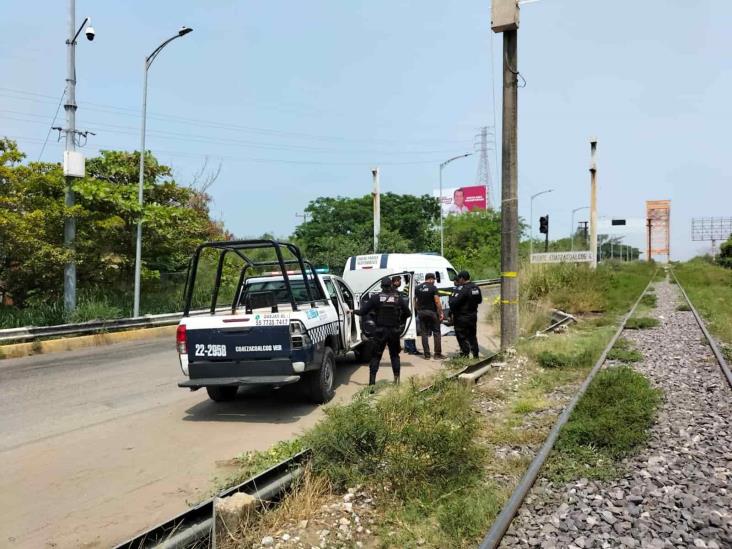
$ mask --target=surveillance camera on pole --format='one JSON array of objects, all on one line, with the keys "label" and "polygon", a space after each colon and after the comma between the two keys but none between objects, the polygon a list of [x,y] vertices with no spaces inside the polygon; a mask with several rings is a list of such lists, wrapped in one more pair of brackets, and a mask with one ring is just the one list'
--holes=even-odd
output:
[{"label": "surveillance camera on pole", "polygon": [[91,18],[87,16],[87,21],[88,25],[85,31],[86,38],[90,41],[93,41],[95,37],[95,31],[92,25],[91,24]]}]

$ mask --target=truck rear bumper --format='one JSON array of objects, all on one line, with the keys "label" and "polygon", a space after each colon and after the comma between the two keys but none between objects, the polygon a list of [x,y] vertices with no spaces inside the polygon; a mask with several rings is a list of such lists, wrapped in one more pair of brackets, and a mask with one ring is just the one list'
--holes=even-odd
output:
[{"label": "truck rear bumper", "polygon": [[300,375],[277,375],[273,376],[252,376],[230,377],[197,378],[179,382],[177,386],[186,388],[197,389],[209,386],[231,386],[254,385],[274,385],[279,386],[294,383],[300,380]]}]

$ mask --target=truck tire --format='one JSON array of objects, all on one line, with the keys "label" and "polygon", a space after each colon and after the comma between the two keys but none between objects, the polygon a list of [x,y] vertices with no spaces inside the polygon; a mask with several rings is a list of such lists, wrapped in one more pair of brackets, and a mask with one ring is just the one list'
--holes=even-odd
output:
[{"label": "truck tire", "polygon": [[320,369],[309,373],[306,381],[310,399],[317,404],[322,404],[331,400],[335,393],[335,372],[336,364],[334,351],[330,347],[326,347],[324,352],[323,361]]},{"label": "truck tire", "polygon": [[209,398],[214,401],[218,402],[222,402],[234,400],[236,396],[238,388],[237,386],[207,386],[206,388]]},{"label": "truck tire", "polygon": [[369,339],[369,340],[364,341],[357,347],[354,350],[356,361],[360,363],[368,363],[371,359],[373,355],[373,341]]}]

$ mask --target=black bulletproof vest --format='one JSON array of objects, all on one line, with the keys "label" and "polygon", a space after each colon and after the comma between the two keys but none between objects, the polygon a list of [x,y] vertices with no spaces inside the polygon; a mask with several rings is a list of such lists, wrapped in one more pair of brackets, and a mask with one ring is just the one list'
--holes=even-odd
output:
[{"label": "black bulletproof vest", "polygon": [[395,327],[399,325],[400,317],[400,312],[399,303],[400,297],[397,293],[383,292],[379,294],[379,305],[376,317],[376,325],[384,327]]}]

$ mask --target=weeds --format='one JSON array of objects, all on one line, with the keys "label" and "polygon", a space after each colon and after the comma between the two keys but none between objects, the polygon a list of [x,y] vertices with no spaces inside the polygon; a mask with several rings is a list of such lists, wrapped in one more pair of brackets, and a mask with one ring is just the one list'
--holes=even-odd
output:
[{"label": "weeds", "polygon": [[732,269],[720,267],[698,258],[687,262],[674,266],[675,273],[698,312],[705,320],[710,331],[726,344],[732,344]]},{"label": "weeds", "polygon": [[636,329],[646,329],[655,327],[659,325],[659,320],[655,318],[649,317],[632,317],[627,320],[625,327],[627,329],[635,330]]},{"label": "weeds", "polygon": [[627,363],[638,362],[642,360],[643,356],[641,352],[634,348],[628,340],[624,338],[620,338],[616,342],[612,349],[608,352],[607,359],[614,360]]},{"label": "weeds", "polygon": [[238,468],[236,471],[225,478],[216,480],[214,493],[218,493],[223,489],[239,484],[275,465],[291,457],[300,452],[305,448],[300,438],[293,439],[279,442],[267,450],[261,451],[247,451],[234,458],[234,462]]},{"label": "weeds", "polygon": [[640,303],[645,306],[651,308],[655,308],[657,304],[657,296],[653,293],[646,292],[641,298]]},{"label": "weeds", "polygon": [[313,450],[313,471],[326,475],[337,489],[367,481],[373,485],[382,486],[387,485],[401,499],[421,497],[463,484],[476,477],[484,460],[484,453],[474,440],[479,428],[479,423],[470,406],[470,390],[457,384],[438,381],[439,390],[420,393],[415,386],[405,384],[401,389],[387,392],[379,399],[360,398],[346,406],[334,406],[326,409],[326,418],[304,437],[304,443]]},{"label": "weeds", "polygon": [[548,467],[548,476],[555,480],[571,480],[579,471],[584,477],[603,478],[612,473],[618,461],[635,451],[647,439],[648,431],[654,420],[661,395],[660,391],[653,388],[645,377],[626,366],[605,369],[597,375],[573,412],[570,419],[561,432]]},{"label": "weeds", "polygon": [[682,303],[677,306],[676,311],[683,312],[688,311],[686,312],[691,311],[691,308],[688,303]]}]

